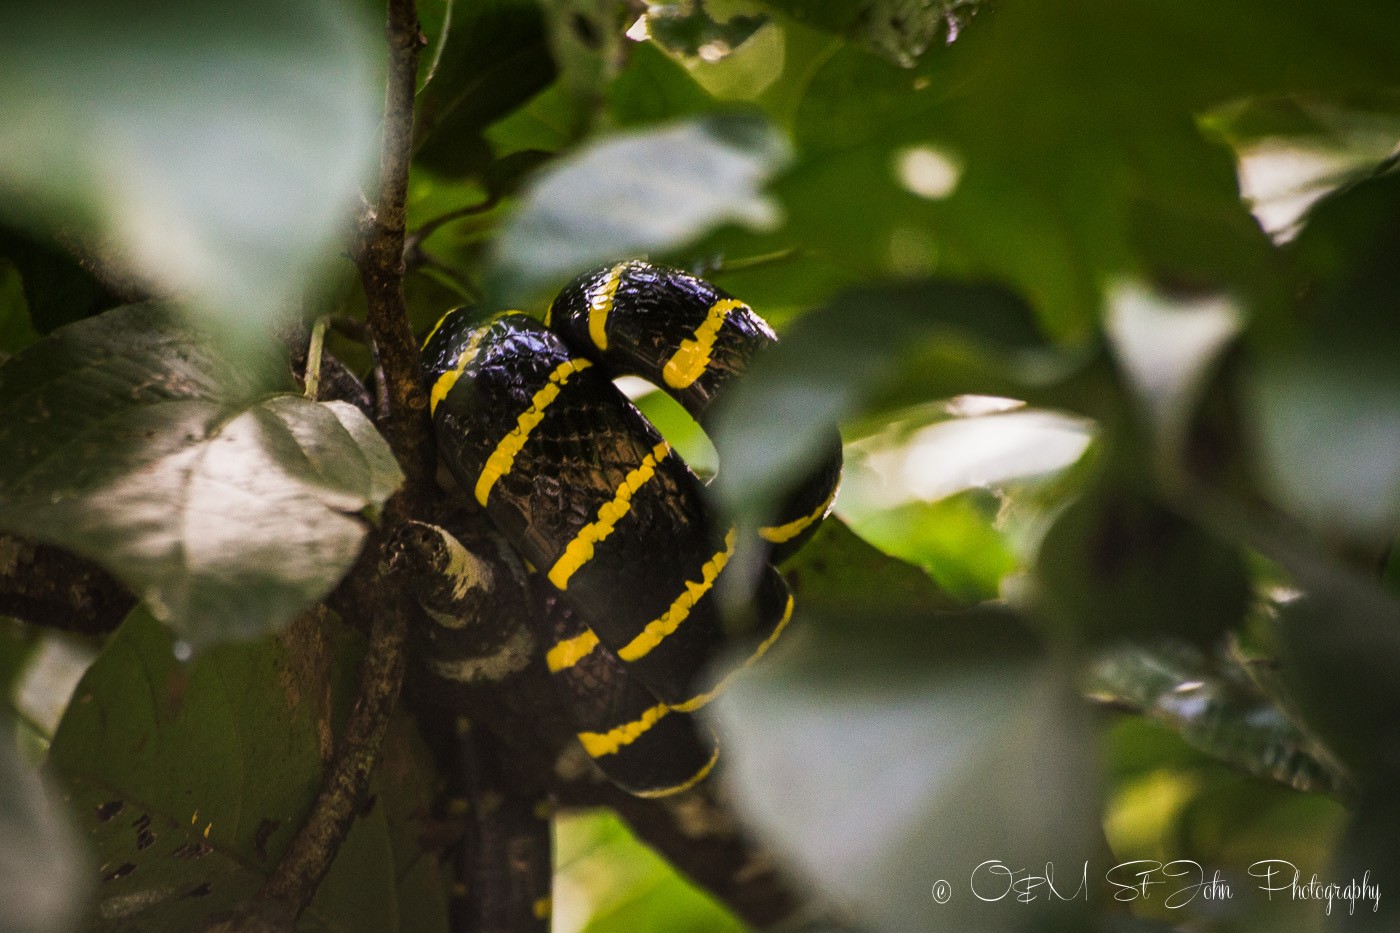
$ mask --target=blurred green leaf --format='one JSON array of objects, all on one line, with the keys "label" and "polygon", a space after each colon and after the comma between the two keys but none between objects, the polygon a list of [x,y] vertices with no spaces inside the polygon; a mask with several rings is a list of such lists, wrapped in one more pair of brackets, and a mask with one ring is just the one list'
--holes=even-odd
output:
[{"label": "blurred green leaf", "polygon": [[487,2],[454,2],[450,27],[433,78],[418,96],[416,164],[453,179],[471,172],[484,172],[493,156],[482,135],[487,126],[511,113],[553,81],[556,71],[547,42],[544,19],[537,3],[526,0],[491,0]]},{"label": "blurred green leaf", "polygon": [[[1040,904],[978,902],[955,880],[952,901],[940,905],[928,893],[936,881],[966,878],[989,857],[1017,866],[1082,864],[1095,850],[1097,808],[1096,771],[1089,728],[1063,678],[1012,649],[1019,626],[1008,612],[984,609],[895,622],[874,607],[847,620],[843,627],[801,625],[810,602],[799,602],[799,621],[789,639],[711,707],[728,762],[725,778],[743,813],[805,882],[849,911],[864,930],[1019,930],[1036,918]],[[1084,905],[1058,905],[1073,918]]]},{"label": "blurred green leaf", "polygon": [[996,497],[979,490],[952,496],[933,503],[913,502],[865,516],[854,527],[860,536],[890,554],[923,567],[937,582],[962,603],[967,604],[998,597],[1001,580],[1015,567],[1015,559],[1007,543],[992,525],[1000,502]]},{"label": "blurred green leaf", "polygon": [[1003,5],[976,18],[950,48],[930,50],[911,72],[846,47],[830,56],[812,77],[795,122],[799,159],[775,190],[790,215],[789,229],[771,238],[769,250],[801,241],[864,274],[933,272],[965,278],[996,277],[1026,295],[1055,337],[1082,341],[1092,333],[1104,285],[1128,274],[1232,292],[1246,304],[1276,299],[1268,241],[1240,201],[1235,166],[1224,149],[1201,135],[1195,116],[1246,95],[1305,93],[1334,97],[1390,83],[1400,58],[1395,9],[1383,4],[1346,3],[1318,30],[1308,25],[1312,8],[1304,1],[1234,3],[1227,12],[1206,1],[1137,4],[1129,14],[1101,0]]},{"label": "blurred green leaf", "polygon": [[1250,335],[1256,354],[1246,378],[1246,398],[1257,433],[1262,470],[1280,504],[1323,532],[1380,547],[1389,542],[1400,524],[1400,327],[1400,272],[1394,258],[1400,248],[1400,174],[1389,173],[1346,188],[1316,204],[1288,254],[1293,262],[1300,305],[1291,321],[1266,321]]},{"label": "blurred green leaf", "polygon": [[1362,789],[1391,788],[1400,772],[1400,738],[1393,727],[1400,713],[1400,685],[1393,673],[1400,668],[1400,604],[1376,585],[1343,568],[1294,554],[1291,565],[1303,592],[1278,608],[1281,676],[1309,727],[1346,766]]},{"label": "blurred green leaf", "polygon": [[0,742],[0,905],[0,933],[66,933],[82,915],[90,885],[86,877],[89,871],[81,845],[68,820],[66,809],[41,779],[20,761],[11,737],[12,731],[9,717],[0,717],[0,732],[6,739]]},{"label": "blurred green leaf", "polygon": [[1171,634],[1209,649],[1223,634],[1242,623],[1251,600],[1251,582],[1240,550],[1145,495],[1097,481],[1079,500],[1067,506],[1044,536],[1035,567],[1038,599],[1051,620],[1086,643]]},{"label": "blurred green leaf", "polygon": [[665,125],[646,131],[615,135],[581,149],[543,172],[525,193],[520,208],[507,223],[496,243],[494,288],[501,304],[529,306],[542,300],[574,274],[598,263],[680,246],[724,222],[764,223],[771,219],[771,206],[759,193],[761,185],[786,158],[786,143],[765,122],[750,116],[730,115]]},{"label": "blurred green leaf", "polygon": [[[358,649],[345,638],[334,640],[309,620],[288,630],[285,640],[218,646],[187,668],[175,661],[170,633],[139,611],[118,631],[80,685],[51,749],[51,764],[80,814],[101,867],[95,928],[104,930],[189,929],[251,895],[290,842],[319,788],[330,736],[337,734],[347,710]],[[304,923],[311,930],[375,931],[400,928],[400,911],[428,916],[414,900],[433,897],[433,888],[397,879],[413,856],[396,852],[385,810],[400,816],[423,799],[391,804],[387,798],[414,791],[413,760],[400,757],[401,738],[385,743],[392,766],[375,790],[385,799],[352,829]],[[440,883],[436,890],[437,923],[412,929],[444,929],[445,907]]]},{"label": "blurred green leaf", "polygon": [[12,688],[39,645],[39,640],[35,630],[15,620],[0,617],[0,695],[8,702],[12,702]]},{"label": "blurred green leaf", "polygon": [[368,27],[344,5],[308,0],[260,0],[236,5],[63,0],[40,8],[6,3],[0,12],[0,177],[9,219],[41,227],[73,223],[95,230],[129,269],[161,290],[180,294],[230,328],[260,331],[300,297],[309,275],[348,233],[348,219],[374,150],[377,110],[382,104]]},{"label": "blurred green leaf", "polygon": [[207,342],[191,337],[173,311],[157,306],[131,306],[64,328],[0,367],[0,441],[11,454],[0,466],[0,527],[59,545],[97,560],[140,594],[160,617],[195,644],[275,629],[327,593],[351,564],[368,528],[360,513],[378,508],[402,479],[387,445],[357,408],[341,402],[316,403],[284,391],[295,388],[290,376],[233,370]]}]

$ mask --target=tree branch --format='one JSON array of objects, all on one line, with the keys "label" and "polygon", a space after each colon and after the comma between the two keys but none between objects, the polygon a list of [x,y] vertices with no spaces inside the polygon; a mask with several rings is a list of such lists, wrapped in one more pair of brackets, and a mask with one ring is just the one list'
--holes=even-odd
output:
[{"label": "tree branch", "polygon": [[367,299],[369,324],[380,365],[384,370],[390,405],[382,428],[407,477],[404,492],[386,507],[386,516],[391,522],[426,515],[425,505],[431,497],[435,461],[435,452],[428,415],[428,398],[422,384],[419,351],[408,317],[403,290],[406,201],[413,128],[415,90],[419,54],[426,41],[419,30],[415,0],[389,0],[386,32],[389,49],[389,61],[380,167],[380,189],[377,205],[364,218],[354,253]]}]

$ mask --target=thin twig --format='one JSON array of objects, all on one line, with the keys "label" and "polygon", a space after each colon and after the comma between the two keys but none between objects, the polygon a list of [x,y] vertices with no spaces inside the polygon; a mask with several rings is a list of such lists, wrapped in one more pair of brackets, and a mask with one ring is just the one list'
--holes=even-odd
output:
[{"label": "thin twig", "polygon": [[488,212],[499,204],[499,195],[493,194],[480,202],[453,210],[428,220],[411,232],[408,238],[409,246],[416,246],[445,224],[467,217],[477,215]]},{"label": "thin twig", "polygon": [[305,386],[304,394],[306,398],[315,401],[318,397],[320,389],[321,369],[325,335],[327,324],[327,318],[323,316],[314,321],[308,347],[304,382]]}]

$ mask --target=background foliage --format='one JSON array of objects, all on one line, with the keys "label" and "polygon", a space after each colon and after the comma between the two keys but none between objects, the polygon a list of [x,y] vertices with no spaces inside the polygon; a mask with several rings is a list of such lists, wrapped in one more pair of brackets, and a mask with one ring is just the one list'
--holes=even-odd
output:
[{"label": "background foliage", "polygon": [[[697,271],[755,306],[785,337],[727,403],[711,441],[654,394],[638,401],[697,465],[724,464],[713,486],[723,507],[753,521],[839,418],[848,459],[838,518],[787,568],[799,594],[796,632],[716,706],[730,790],[740,811],[829,916],[869,929],[1393,929],[1400,882],[1400,294],[1400,177],[1391,170],[1400,129],[1400,7],[1385,2],[1008,0],[620,3],[603,0],[423,0],[424,51],[409,202],[408,305],[420,334],[454,304],[539,309],[566,279],[591,264],[640,255]],[[105,642],[68,639],[0,620],[0,672],[15,736],[0,751],[0,931],[182,928],[252,891],[310,804],[362,645],[325,619],[287,624],[335,586],[400,475],[371,422],[348,404],[308,402],[285,377],[284,312],[362,319],[365,301],[344,250],[381,100],[374,3],[252,2],[219,7],[69,1],[0,13],[0,351],[0,526],[95,558],[145,601]],[[314,930],[442,929],[444,893],[416,823],[435,782],[408,720],[392,726],[370,816],[358,822],[304,924]],[[556,930],[716,930],[742,925],[629,836],[611,815],[572,816],[559,825]],[[1116,904],[1102,873],[1130,859],[1192,859],[1229,880],[1234,897],[1170,908],[1161,894]],[[987,858],[1030,872],[1090,864],[1087,900],[979,903],[965,880]],[[1382,890],[1379,913],[1262,894],[1247,866],[1282,858],[1330,883],[1369,876]],[[110,310],[103,296],[134,283],[174,304]],[[361,373],[372,361],[345,324],[328,343]],[[953,883],[949,904],[929,896],[938,879]]]}]

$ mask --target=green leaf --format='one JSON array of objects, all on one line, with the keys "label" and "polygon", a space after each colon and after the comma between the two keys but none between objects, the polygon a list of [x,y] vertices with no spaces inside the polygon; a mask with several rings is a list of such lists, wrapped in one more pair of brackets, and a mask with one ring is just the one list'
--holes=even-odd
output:
[{"label": "green leaf", "polygon": [[609,85],[606,92],[609,113],[620,126],[638,125],[697,115],[716,108],[717,102],[697,84],[684,68],[649,43],[639,43],[631,48],[628,64]]},{"label": "green leaf", "polygon": [[1307,735],[1234,664],[1218,672],[1209,667],[1198,653],[1167,644],[1154,645],[1122,644],[1107,651],[1093,665],[1089,688],[1092,697],[1134,710],[1174,729],[1194,748],[1252,774],[1275,780],[1301,791],[1338,793],[1346,782]]},{"label": "green leaf", "polygon": [[1395,325],[1400,309],[1400,277],[1393,259],[1400,244],[1400,174],[1390,173],[1346,188],[1316,204],[1290,252],[1301,304],[1293,321],[1263,320],[1251,335],[1255,355],[1246,378],[1245,400],[1257,430],[1265,479],[1279,503],[1321,531],[1379,547],[1391,540],[1400,521],[1400,332]]},{"label": "green leaf", "polygon": [[[194,929],[211,914],[229,909],[253,893],[281,856],[308,811],[349,705],[357,647],[323,630],[326,619],[309,619],[289,629],[283,639],[216,647],[187,667],[174,660],[170,634],[140,611],[123,624],[82,682],[53,742],[50,762],[82,818],[99,865],[97,921],[102,930]],[[396,819],[422,800],[387,801],[422,779],[388,775],[414,767],[393,749],[406,747],[401,737],[386,743],[388,785],[374,787],[381,798],[374,812],[354,826],[305,922],[306,928],[359,931],[399,929],[398,869],[410,856],[396,857],[387,811]],[[446,916],[439,887],[436,904],[439,917]],[[429,889],[418,887],[413,895],[426,898]]]},{"label": "green leaf", "polygon": [[492,157],[481,136],[487,126],[507,115],[549,85],[557,72],[548,47],[543,16],[537,4],[520,0],[493,0],[489,2],[456,2],[452,8],[452,22],[433,78],[418,97],[416,162],[446,177],[459,177],[473,171],[481,172]]},{"label": "green leaf", "polygon": [[[967,895],[966,880],[980,863],[994,857],[1016,866],[1080,865],[1092,850],[1097,825],[1096,772],[1087,723],[1064,678],[1025,656],[1023,628],[1011,614],[995,607],[895,622],[875,609],[850,618],[843,627],[802,625],[810,602],[799,601],[794,631],[772,654],[712,705],[727,763],[726,780],[742,813],[804,882],[848,911],[860,930],[1016,930],[1037,917],[1037,905],[980,902]],[[941,879],[952,883],[956,895],[945,905],[930,898],[930,887]]]},{"label": "green leaf", "polygon": [[66,933],[81,916],[88,891],[88,867],[78,839],[68,821],[66,809],[43,780],[21,762],[12,739],[12,725],[8,718],[0,718],[0,732],[6,739],[0,742],[0,905],[0,933]]},{"label": "green leaf", "polygon": [[644,132],[618,134],[584,147],[542,173],[525,193],[519,210],[510,218],[497,241],[493,286],[505,305],[528,305],[544,299],[574,274],[599,263],[679,247],[725,222],[766,223],[772,218],[771,206],[759,193],[764,182],[786,159],[786,144],[769,125],[755,117],[731,115],[661,126]]},{"label": "green leaf", "polygon": [[747,929],[707,893],[697,888],[643,842],[610,810],[562,816],[556,823],[556,899],[562,901],[567,892],[569,917],[581,916],[574,928],[591,933],[631,933],[640,929],[660,933],[737,933]]},{"label": "green leaf", "polygon": [[301,295],[308,276],[347,235],[347,222],[371,159],[381,98],[368,26],[343,5],[303,0],[255,0],[237,5],[63,0],[40,9],[8,3],[0,11],[0,169],[6,214],[39,228],[72,222],[94,231],[124,265],[162,290],[179,293],[229,326],[259,330]]},{"label": "green leaf", "polygon": [[962,603],[967,604],[998,597],[1002,579],[1015,568],[1015,559],[1002,535],[992,525],[1000,500],[984,491],[976,490],[952,496],[933,503],[909,502],[890,510],[868,514],[855,525],[858,534],[886,552],[920,566]]},{"label": "green leaf", "polygon": [[152,611],[196,645],[277,628],[327,593],[351,564],[368,529],[360,513],[378,508],[402,479],[386,445],[360,412],[344,402],[317,403],[278,390],[294,389],[290,376],[231,369],[208,344],[189,335],[173,312],[159,306],[130,306],[62,329],[0,367],[0,444],[13,453],[0,466],[0,527],[69,548],[101,563],[146,600]]},{"label": "green leaf", "polygon": [[923,616],[932,611],[954,609],[961,605],[954,597],[940,588],[923,569],[882,551],[854,532],[839,517],[829,516],[815,536],[782,566],[784,574],[792,586],[805,616],[838,625],[846,620],[874,613],[897,619]]}]

